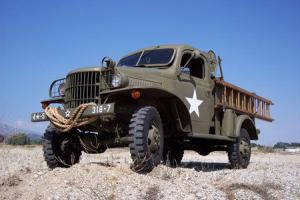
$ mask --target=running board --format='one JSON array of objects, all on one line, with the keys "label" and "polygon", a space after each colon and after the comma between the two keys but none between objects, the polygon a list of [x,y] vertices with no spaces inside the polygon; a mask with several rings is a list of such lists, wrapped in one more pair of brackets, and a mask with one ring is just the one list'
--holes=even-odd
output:
[{"label": "running board", "polygon": [[221,140],[232,141],[232,142],[236,141],[236,138],[234,138],[226,136],[217,135],[207,134],[195,133],[191,133],[187,135],[187,137],[198,138],[208,139],[215,140]]}]

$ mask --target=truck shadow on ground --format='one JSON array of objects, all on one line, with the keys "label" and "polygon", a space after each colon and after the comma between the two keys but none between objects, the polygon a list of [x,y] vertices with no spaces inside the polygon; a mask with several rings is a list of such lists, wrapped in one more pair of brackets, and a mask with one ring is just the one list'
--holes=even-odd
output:
[{"label": "truck shadow on ground", "polygon": [[[182,163],[178,166],[176,166],[176,168],[180,168],[193,169],[198,172],[210,172],[222,170],[227,169],[231,169],[229,163],[225,163],[209,162],[180,162]],[[114,162],[97,162],[93,161],[95,162],[89,162],[88,165],[97,165],[105,167],[116,167],[116,163]],[[121,162],[116,162],[119,163]]]},{"label": "truck shadow on ground", "polygon": [[208,162],[183,162],[177,167],[184,168],[193,169],[197,171],[198,172],[209,172],[222,170],[226,169],[230,169],[231,168],[229,164],[230,163],[226,163]]}]

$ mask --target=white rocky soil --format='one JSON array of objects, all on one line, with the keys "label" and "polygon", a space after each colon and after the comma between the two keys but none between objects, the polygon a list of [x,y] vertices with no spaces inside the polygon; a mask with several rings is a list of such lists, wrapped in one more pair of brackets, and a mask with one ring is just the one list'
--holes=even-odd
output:
[{"label": "white rocky soil", "polygon": [[229,169],[226,153],[213,153],[208,156],[204,157],[190,151],[185,151],[182,167],[172,168],[160,165],[148,174],[138,174],[130,170],[131,159],[127,148],[111,149],[102,154],[83,154],[80,163],[68,169],[60,168],[49,170],[43,159],[41,147],[16,147],[0,145],[0,199],[58,199],[128,199],[144,199],[148,200],[163,199],[173,200],[178,199],[250,199],[300,199],[300,154],[259,153],[255,151],[252,155],[251,162],[247,169],[239,170]]}]

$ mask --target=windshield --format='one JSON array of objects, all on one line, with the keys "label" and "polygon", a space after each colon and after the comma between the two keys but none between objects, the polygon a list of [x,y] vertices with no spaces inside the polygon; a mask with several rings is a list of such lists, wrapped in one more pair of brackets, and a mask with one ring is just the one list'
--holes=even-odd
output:
[{"label": "windshield", "polygon": [[166,65],[170,63],[174,53],[174,49],[168,48],[164,49],[157,49],[147,50],[140,52],[134,54],[121,59],[118,64],[118,66],[132,66],[130,67],[138,66],[140,67],[150,65]]}]

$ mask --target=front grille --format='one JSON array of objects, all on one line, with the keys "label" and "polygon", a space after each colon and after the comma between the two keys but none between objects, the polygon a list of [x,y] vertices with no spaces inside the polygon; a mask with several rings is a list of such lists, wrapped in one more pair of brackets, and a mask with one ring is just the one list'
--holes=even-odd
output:
[{"label": "front grille", "polygon": [[111,89],[111,81],[113,73],[111,70],[106,70],[101,72],[99,71],[81,72],[73,73],[67,76],[66,79],[65,102],[66,108],[75,108],[81,104],[93,102],[97,104],[102,102],[101,101],[99,93],[105,90]]}]

